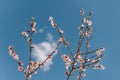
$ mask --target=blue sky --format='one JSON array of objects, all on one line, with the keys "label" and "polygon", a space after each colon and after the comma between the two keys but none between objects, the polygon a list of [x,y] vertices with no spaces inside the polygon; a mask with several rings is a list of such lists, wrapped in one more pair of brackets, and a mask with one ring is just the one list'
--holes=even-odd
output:
[{"label": "blue sky", "polygon": [[[34,37],[34,43],[36,44],[46,40],[46,35],[48,32],[52,34],[54,36],[54,40],[57,40],[58,38],[56,31],[50,26],[50,22],[48,20],[49,16],[53,16],[54,17],[57,24],[64,30],[66,38],[70,43],[72,50],[75,51],[77,45],[78,35],[78,29],[77,29],[81,22],[80,11],[81,7],[85,9],[87,14],[90,10],[93,10],[94,14],[92,16],[93,26],[93,33],[95,37],[92,41],[91,45],[93,48],[106,47],[105,56],[103,60],[103,64],[107,67],[104,71],[100,71],[88,70],[87,73],[87,77],[82,80],[118,80],[120,79],[119,74],[120,70],[120,66],[119,61],[120,61],[119,46],[120,37],[119,33],[120,27],[119,28],[120,10],[119,11],[120,4],[119,6],[120,1],[118,0],[0,0],[0,53],[0,80],[25,80],[23,73],[22,73],[17,70],[17,65],[16,63],[9,54],[8,51],[8,46],[12,44],[15,48],[15,50],[19,56],[21,60],[25,61],[25,63],[27,63],[28,57],[28,49],[23,37],[22,38],[21,32],[24,31],[26,25],[27,28],[31,19],[31,16],[34,16],[36,20],[37,24],[37,29],[44,28],[44,32],[43,33],[39,33],[39,31]],[[58,51],[58,55],[55,56],[53,61],[53,65],[51,65],[51,69],[48,71],[44,71],[40,70],[38,74],[33,76],[31,80],[63,80],[67,77],[64,74],[65,69],[64,67],[64,63],[61,58],[61,54],[67,52],[62,48]]]}]

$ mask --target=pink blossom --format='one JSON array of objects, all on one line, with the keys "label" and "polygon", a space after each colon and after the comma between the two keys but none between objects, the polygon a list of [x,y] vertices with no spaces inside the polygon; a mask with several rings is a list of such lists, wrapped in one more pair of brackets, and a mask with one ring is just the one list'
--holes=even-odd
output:
[{"label": "pink blossom", "polygon": [[64,33],[64,31],[60,29],[59,30],[60,33]]},{"label": "pink blossom", "polygon": [[30,61],[30,65],[33,65],[33,61]]},{"label": "pink blossom", "polygon": [[14,54],[14,50],[12,49],[10,49],[9,52],[10,55],[13,55]]},{"label": "pink blossom", "polygon": [[28,75],[27,78],[30,79],[31,77],[31,75]]},{"label": "pink blossom", "polygon": [[27,29],[28,34],[30,31],[30,29]]},{"label": "pink blossom", "polygon": [[23,69],[22,65],[21,67],[20,65],[18,68],[19,71],[22,71]]},{"label": "pink blossom", "polygon": [[76,53],[74,56],[74,59],[78,58],[77,57]]},{"label": "pink blossom", "polygon": [[65,63],[66,67],[64,67],[68,70],[70,66],[70,62],[67,62]]},{"label": "pink blossom", "polygon": [[32,40],[29,38],[28,37],[27,42],[30,42]]},{"label": "pink blossom", "polygon": [[18,55],[14,54],[12,55],[15,60],[18,61],[19,59]]},{"label": "pink blossom", "polygon": [[34,48],[33,44],[32,46],[31,44],[31,48]]},{"label": "pink blossom", "polygon": [[37,33],[36,28],[33,27],[32,29],[32,33],[33,32]]},{"label": "pink blossom", "polygon": [[50,16],[49,19],[49,21],[53,21],[54,20],[52,16]]},{"label": "pink blossom", "polygon": [[62,58],[65,62],[66,68],[68,70],[70,66],[71,62],[71,59],[69,57],[69,55],[68,57],[65,53],[63,56],[62,54]]},{"label": "pink blossom", "polygon": [[14,46],[9,46],[8,48],[9,50],[14,48],[12,47]]},{"label": "pink blossom", "polygon": [[77,59],[80,63],[84,63],[85,62],[83,58],[82,60],[82,55],[78,55],[78,59]]},{"label": "pink blossom", "polygon": [[35,61],[37,62],[33,62],[33,66],[36,67],[40,66],[39,65],[39,62]]},{"label": "pink blossom", "polygon": [[65,73],[67,76],[69,74],[67,70]]},{"label": "pink blossom", "polygon": [[33,28],[35,28],[36,24],[36,22],[34,22]]},{"label": "pink blossom", "polygon": [[87,32],[85,34],[86,37],[89,37],[90,34]]},{"label": "pink blossom", "polygon": [[62,37],[57,41],[61,42],[65,41],[64,40]]},{"label": "pink blossom", "polygon": [[9,46],[8,48],[9,50],[9,54],[12,55],[14,54],[13,46]]},{"label": "pink blossom", "polygon": [[91,26],[92,25],[92,21],[88,20],[87,21],[88,26]]},{"label": "pink blossom", "polygon": [[62,54],[62,59],[66,62],[71,62],[70,57],[69,59],[69,55],[68,57],[65,53],[63,56]]},{"label": "pink blossom", "polygon": [[23,62],[21,61],[18,62],[20,63],[18,64],[23,65]]},{"label": "pink blossom", "polygon": [[25,75],[27,74],[27,70],[25,70],[23,71]]},{"label": "pink blossom", "polygon": [[24,37],[28,37],[28,34],[26,32],[22,32],[22,34]]},{"label": "pink blossom", "polygon": [[97,56],[100,56],[101,55],[101,51],[99,50],[97,51],[96,52]]},{"label": "pink blossom", "polygon": [[99,63],[98,63],[94,65],[93,69],[98,69]]},{"label": "pink blossom", "polygon": [[51,21],[51,24],[53,28],[55,28],[57,24],[55,22]]},{"label": "pink blossom", "polygon": [[57,25],[54,21],[53,17],[49,17],[49,21],[50,21],[53,28],[55,28]]},{"label": "pink blossom", "polygon": [[34,28],[36,27],[36,22],[32,21],[31,20],[30,25],[33,29]]},{"label": "pink blossom", "polygon": [[85,71],[86,71],[86,69],[83,65],[82,67],[81,65],[80,70]]},{"label": "pink blossom", "polygon": [[85,36],[88,37],[89,37],[92,32],[92,28],[89,27],[89,29],[88,27],[85,33]]},{"label": "pink blossom", "polygon": [[37,70],[34,70],[34,74],[37,74]]},{"label": "pink blossom", "polygon": [[100,51],[105,51],[105,48],[101,48]]},{"label": "pink blossom", "polygon": [[91,63],[95,63],[97,61],[95,60],[91,60]]},{"label": "pink blossom", "polygon": [[101,64],[100,65],[100,69],[103,70],[106,68]]},{"label": "pink blossom", "polygon": [[82,30],[80,30],[79,35],[82,36],[84,35]]},{"label": "pink blossom", "polygon": [[83,23],[81,26],[83,29],[85,27]]}]

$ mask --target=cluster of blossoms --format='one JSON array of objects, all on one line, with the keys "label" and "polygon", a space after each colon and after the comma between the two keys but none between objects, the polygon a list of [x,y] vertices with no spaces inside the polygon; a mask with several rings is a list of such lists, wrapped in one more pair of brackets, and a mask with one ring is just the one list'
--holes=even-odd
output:
[{"label": "cluster of blossoms", "polygon": [[58,27],[54,20],[54,19],[51,15],[49,18],[50,23],[51,21],[51,26],[56,29],[59,34],[60,38],[59,38],[58,42],[62,43],[68,48],[69,47],[69,43],[66,41],[64,36],[63,35],[64,31]]},{"label": "cluster of blossoms", "polygon": [[62,54],[62,58],[65,62],[66,68],[68,70],[70,66],[71,62],[71,59],[69,57],[69,55],[68,57],[65,53],[63,56]]},{"label": "cluster of blossoms", "polygon": [[13,48],[13,46],[9,46],[8,51],[9,49],[9,54],[17,61],[19,61],[19,57],[18,56],[15,52]]},{"label": "cluster of blossoms", "polygon": [[37,32],[36,29],[36,22],[34,22],[34,18],[32,16],[32,21],[30,23],[30,27],[31,25],[32,32]]},{"label": "cluster of blossoms", "polygon": [[101,48],[96,51],[97,56],[100,56],[103,50],[104,52],[105,48]]},{"label": "cluster of blossoms", "polygon": [[[32,20],[30,23],[31,28],[26,31],[22,32],[22,34],[25,38],[28,43],[29,43],[30,53],[29,61],[28,65],[26,69],[23,68],[23,62],[19,60],[19,58],[17,54],[15,52],[13,48],[13,46],[9,46],[8,50],[9,50],[10,55],[17,61],[18,65],[18,70],[24,73],[26,77],[26,80],[29,80],[31,77],[32,73],[37,74],[38,69],[44,66],[48,60],[52,60],[52,59],[54,55],[58,49],[61,43],[64,44],[64,45],[68,51],[69,51],[70,55],[63,54],[61,57],[65,63],[65,67],[66,71],[65,73],[67,77],[67,80],[70,80],[71,75],[72,76],[76,76],[77,80],[81,80],[81,78],[86,76],[86,71],[88,67],[92,68],[93,69],[97,69],[104,70],[105,68],[100,62],[102,57],[105,55],[101,53],[106,49],[102,48],[101,48],[93,50],[89,50],[90,45],[89,41],[91,38],[92,30],[91,25],[92,27],[91,14],[92,14],[91,10],[89,14],[86,19],[84,16],[85,12],[83,8],[81,11],[82,23],[79,29],[79,37],[77,51],[73,52],[77,54],[73,54],[73,53],[70,47],[69,48],[69,43],[68,43],[63,35],[64,31],[58,27],[56,23],[55,22],[53,17],[50,17],[49,20],[50,21],[53,28],[56,29],[59,35],[59,38],[57,46],[55,48],[48,56],[43,62],[39,63],[38,61],[34,61],[32,60],[32,56],[31,54],[34,47],[32,44],[32,35],[37,32],[36,29],[36,22],[35,22],[33,17]],[[83,45],[85,44],[85,48],[84,49],[80,47]],[[94,54],[95,53],[97,54]]]},{"label": "cluster of blossoms", "polygon": [[[85,35],[87,37],[89,37],[92,32],[92,28],[89,26],[92,26],[93,23],[90,19],[90,17],[92,13],[92,10],[90,13],[88,17],[86,18],[84,17],[85,11],[83,9],[79,12],[81,12],[82,19],[82,23],[80,29],[80,33],[79,31],[80,36],[84,36]],[[85,26],[87,23],[87,27],[84,33],[84,30]]]},{"label": "cluster of blossoms", "polygon": [[[26,39],[27,43],[29,43],[30,53],[29,57],[29,61],[28,65],[26,69],[23,68],[23,62],[19,60],[19,58],[17,54],[15,52],[13,48],[13,46],[9,46],[8,51],[9,49],[9,54],[13,57],[18,64],[18,70],[24,73],[24,74],[26,78],[26,80],[29,80],[31,78],[32,74],[32,73],[37,74],[37,73],[39,69],[40,68],[41,68],[46,65],[46,64],[48,60],[52,60],[52,58],[54,55],[54,53],[55,55],[59,47],[60,43],[59,41],[57,45],[55,48],[48,56],[49,57],[46,57],[44,61],[40,63],[38,61],[34,61],[32,60],[32,56],[31,52],[32,54],[32,49],[34,49],[34,47],[32,43],[33,33],[34,33],[38,32],[36,30],[36,22],[35,22],[33,17],[32,16],[32,21],[30,23],[31,28],[26,30],[27,31],[23,31],[22,34],[24,38],[25,36],[25,41]],[[59,30],[59,31],[61,34],[64,33],[62,30]],[[52,18],[51,19],[52,21]]]},{"label": "cluster of blossoms", "polygon": [[50,18],[49,16],[49,21],[50,21],[53,28],[54,28],[58,25],[54,22],[54,20],[52,16]]},{"label": "cluster of blossoms", "polygon": [[[54,17],[50,17],[49,19],[51,22],[52,27],[56,29],[58,32],[60,37],[59,40],[60,43],[63,43],[70,53],[71,57],[67,56],[69,55],[63,54],[62,57],[63,61],[64,61],[66,66],[65,67],[67,71],[65,73],[67,76],[67,80],[70,80],[71,75],[72,76],[76,76],[77,78],[77,80],[81,80],[81,78],[86,76],[86,71],[88,67],[89,67],[93,69],[97,69],[104,70],[105,68],[100,62],[102,57],[105,55],[100,53],[106,49],[102,48],[89,51],[90,44],[89,41],[91,39],[92,29],[91,27],[93,23],[91,20],[91,16],[92,12],[91,10],[89,14],[86,19],[84,16],[85,12],[83,8],[81,11],[82,23],[79,29],[79,40],[77,50],[75,53],[77,54],[73,54],[72,50],[70,48],[68,43],[65,39],[65,38],[62,33],[64,32],[56,25],[56,24],[53,18]],[[82,45],[85,44],[85,49],[82,49],[86,51],[85,52],[83,51],[82,53],[81,46]],[[92,54],[95,53],[97,54]]]},{"label": "cluster of blossoms", "polygon": [[19,58],[17,54],[15,52],[13,48],[13,46],[9,46],[8,51],[9,49],[9,53],[13,58],[14,59],[17,61],[18,65],[18,69],[19,71],[23,71],[23,67],[21,66],[23,66],[23,62],[19,60]]}]

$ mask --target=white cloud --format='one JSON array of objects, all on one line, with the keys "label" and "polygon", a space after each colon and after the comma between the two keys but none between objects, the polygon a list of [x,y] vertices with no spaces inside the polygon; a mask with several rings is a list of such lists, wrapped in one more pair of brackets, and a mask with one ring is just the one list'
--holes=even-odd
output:
[{"label": "white cloud", "polygon": [[[42,62],[44,61],[49,54],[53,51],[56,46],[56,43],[53,39],[53,38],[52,34],[48,33],[47,34],[47,39],[46,37],[47,41],[42,42],[38,44],[32,44],[34,45],[33,54],[33,58],[34,58],[41,63]],[[47,61],[46,65],[41,69],[44,71],[46,71],[50,69],[50,65],[54,63],[53,62],[49,60],[50,61]]]}]

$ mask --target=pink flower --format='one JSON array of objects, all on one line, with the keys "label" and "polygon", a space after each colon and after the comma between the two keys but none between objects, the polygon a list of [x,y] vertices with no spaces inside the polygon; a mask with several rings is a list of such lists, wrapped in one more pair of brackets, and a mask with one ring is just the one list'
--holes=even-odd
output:
[{"label": "pink flower", "polygon": [[12,55],[15,60],[18,61],[19,59],[18,55],[14,54]]},{"label": "pink flower", "polygon": [[31,75],[28,75],[27,78],[30,79],[31,77]]},{"label": "pink flower", "polygon": [[23,71],[25,75],[27,74],[27,70],[25,70]]},{"label": "pink flower", "polygon": [[83,23],[81,26],[83,29],[85,27]]},{"label": "pink flower", "polygon": [[51,24],[54,29],[57,25],[55,22],[51,21]]},{"label": "pink flower", "polygon": [[64,31],[60,29],[59,30],[59,31],[61,34],[65,32]]},{"label": "pink flower", "polygon": [[33,32],[37,33],[36,28],[33,27],[32,29],[32,33]]},{"label": "pink flower", "polygon": [[87,32],[85,34],[86,37],[89,37],[90,34]]},{"label": "pink flower", "polygon": [[15,54],[14,53],[13,46],[9,46],[8,48],[10,56],[11,55]]},{"label": "pink flower", "polygon": [[86,69],[83,65],[82,67],[81,65],[80,70],[85,71],[86,71]]},{"label": "pink flower", "polygon": [[54,20],[52,16],[50,16],[49,19],[49,21],[53,21]]},{"label": "pink flower", "polygon": [[14,48],[12,47],[14,46],[9,46],[8,48],[9,50]]},{"label": "pink flower", "polygon": [[37,70],[34,70],[34,74],[37,74]]},{"label": "pink flower", "polygon": [[33,65],[33,61],[30,61],[30,65]]},{"label": "pink flower", "polygon": [[101,55],[101,51],[99,50],[97,51],[96,52],[97,56],[100,56]]},{"label": "pink flower", "polygon": [[39,62],[35,61],[37,62],[33,62],[33,66],[36,67],[40,66],[39,65]]},{"label": "pink flower", "polygon": [[30,31],[30,29],[27,29],[28,34]]},{"label": "pink flower", "polygon": [[101,48],[100,51],[105,51],[105,48]]},{"label": "pink flower", "polygon": [[83,58],[82,60],[82,55],[78,55],[78,59],[77,59],[80,63],[84,63],[85,62]]},{"label": "pink flower", "polygon": [[18,68],[19,71],[22,71],[23,69],[22,65],[21,67],[20,65]]},{"label": "pink flower", "polygon": [[36,27],[36,22],[32,21],[31,20],[30,25],[33,29],[34,28]]},{"label": "pink flower", "polygon": [[65,40],[61,37],[58,41],[59,42],[63,42]]},{"label": "pink flower", "polygon": [[88,26],[91,26],[92,25],[92,21],[88,20],[87,21]]},{"label": "pink flower", "polygon": [[31,48],[34,48],[33,44],[32,46],[31,44]]},{"label": "pink flower", "polygon": [[69,59],[69,55],[68,57],[65,53],[63,56],[62,54],[62,59],[66,62],[71,62],[70,57]]},{"label": "pink flower", "polygon": [[32,40],[29,38],[28,37],[27,42],[30,42]]},{"label": "pink flower", "polygon": [[14,54],[14,50],[12,49],[10,49],[9,52],[10,55],[13,55]]},{"label": "pink flower", "polygon": [[82,55],[78,55],[78,59],[82,59]]},{"label": "pink flower", "polygon": [[101,64],[100,65],[100,69],[103,70],[106,68]]},{"label": "pink flower", "polygon": [[66,68],[68,70],[70,66],[71,62],[71,59],[69,57],[69,55],[68,57],[65,53],[63,56],[62,54],[62,58],[65,62]]},{"label": "pink flower", "polygon": [[65,73],[67,76],[69,74],[67,70]]},{"label": "pink flower", "polygon": [[95,60],[91,60],[91,63],[95,63],[97,61]]},{"label": "pink flower", "polygon": [[54,21],[53,17],[49,17],[49,21],[50,21],[53,28],[55,28],[57,25]]},{"label": "pink flower", "polygon": [[84,17],[83,22],[84,23],[86,23],[86,19]]},{"label": "pink flower", "polygon": [[18,64],[23,65],[23,62],[21,61],[18,62],[20,63]]},{"label": "pink flower", "polygon": [[28,37],[28,34],[26,32],[22,32],[22,34],[24,37]]},{"label": "pink flower", "polygon": [[90,28],[87,28],[85,35],[87,37],[89,37],[92,32],[92,28],[88,27]]}]

